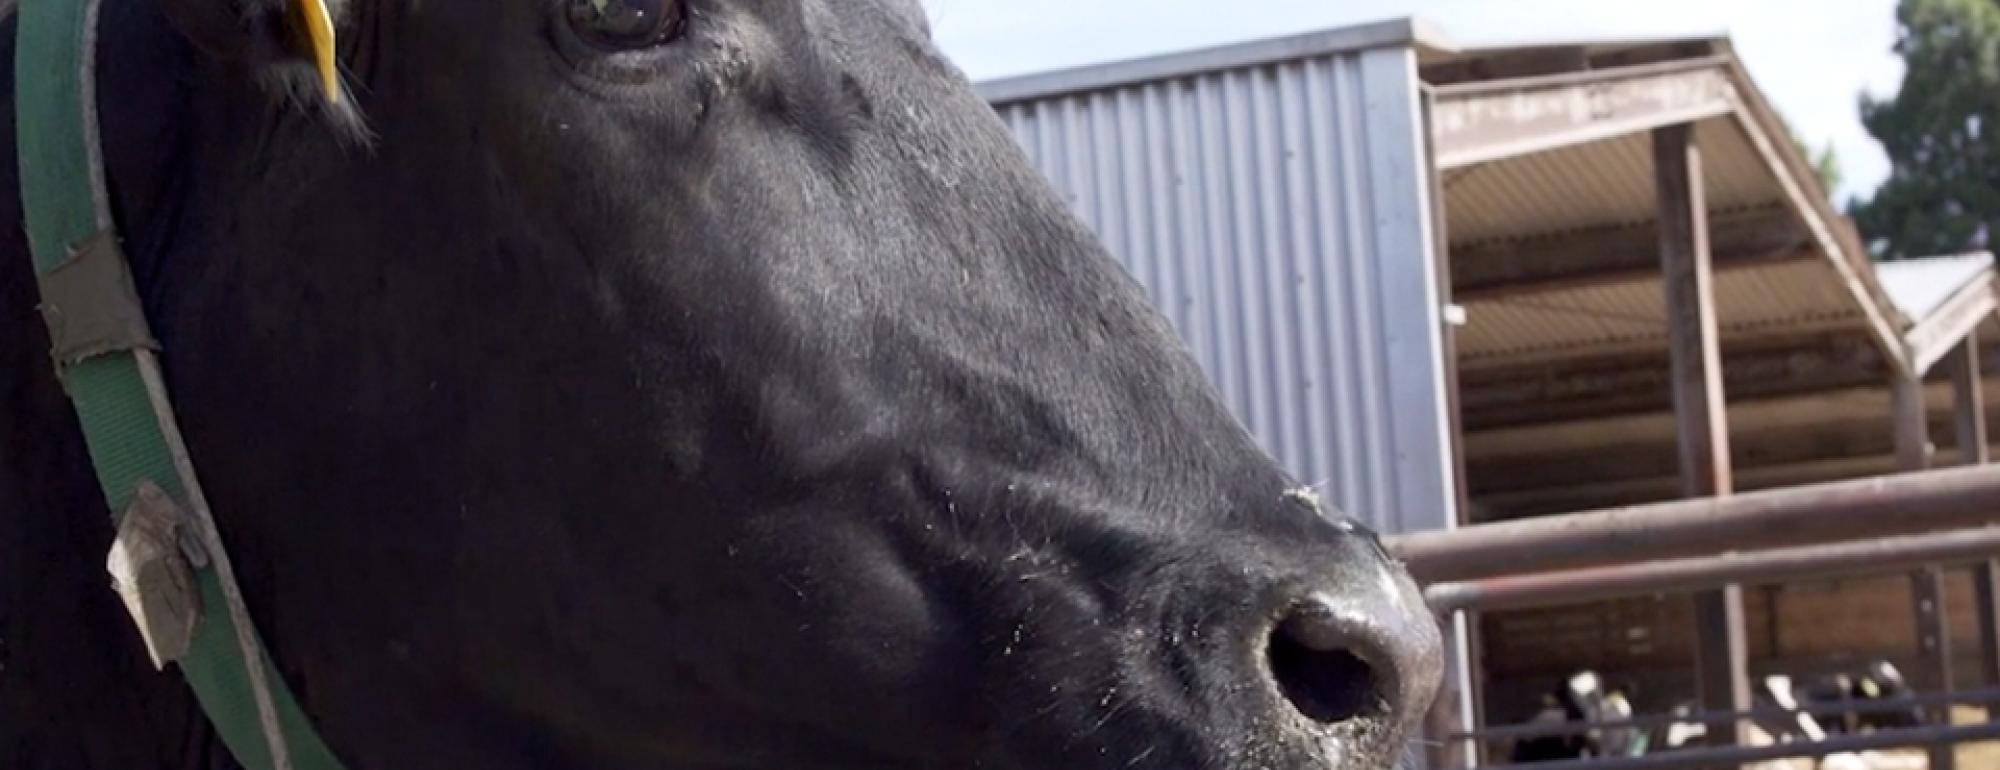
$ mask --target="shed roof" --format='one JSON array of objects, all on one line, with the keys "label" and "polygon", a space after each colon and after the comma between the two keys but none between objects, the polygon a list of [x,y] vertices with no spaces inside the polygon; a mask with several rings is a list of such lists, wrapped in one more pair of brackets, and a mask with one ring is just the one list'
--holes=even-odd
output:
[{"label": "shed roof", "polygon": [[[1479,518],[1517,516],[1673,498],[1680,495],[1665,312],[1658,257],[1652,129],[1691,122],[1702,162],[1736,486],[1744,490],[1894,472],[1888,382],[1899,372],[1930,373],[1927,404],[1935,421],[1945,421],[1952,403],[1939,363],[1979,327],[1989,372],[2000,363],[1994,259],[1981,253],[1875,266],[1850,222],[1840,214],[1724,37],[1469,48],[1425,61],[1433,99],[1440,189],[1455,297],[1466,309],[1466,324],[1457,332],[1467,486]],[[1937,462],[1953,462],[1958,451],[1947,429],[1939,428]],[[1986,380],[1990,400],[2000,381]]]},{"label": "shed roof", "polygon": [[1996,310],[2000,308],[2000,283],[1996,282],[1993,256],[1983,252],[1972,254],[1900,261],[1877,266],[1875,272],[1891,302],[1913,321],[1901,339],[1906,357],[1919,371],[1927,371],[1943,360],[1983,324],[1990,326]]},{"label": "shed roof", "polygon": [[1928,318],[1955,295],[1980,280],[1992,281],[1994,258],[1991,253],[1979,252],[1967,254],[1905,260],[1882,263],[1876,267],[1876,273],[1890,299],[1907,315],[1914,319]]},{"label": "shed roof", "polygon": [[[1676,432],[1668,373],[1657,355],[1475,373],[1463,395],[1468,429],[1465,444],[1470,492],[1482,515],[1503,517],[1668,499],[1678,495]],[[1735,477],[1740,491],[1895,472],[1889,369],[1879,350],[1853,336],[1832,332],[1798,339],[1757,341],[1724,347],[1723,365]],[[1932,416],[1936,463],[1958,463],[1962,454],[1948,425],[1954,398],[1943,366],[1933,366],[1978,327],[1989,411],[2000,407],[2000,318],[1993,256],[1982,253],[1885,263],[1874,268],[1886,292],[1913,321],[1902,347],[1931,371],[1925,404]],[[1783,304],[1798,301],[1781,282],[1769,288],[1771,300]]]},{"label": "shed roof", "polygon": [[1665,351],[1667,326],[1658,271],[1653,128],[1691,123],[1701,158],[1714,263],[1718,326],[1727,343],[1835,333],[1856,336],[1882,348],[1896,368],[1908,367],[1901,339],[1915,322],[1883,294],[1853,227],[1829,204],[1827,194],[1724,37],[1691,38],[1471,47],[1429,58],[1423,70],[1432,91],[1437,165],[1455,290],[1469,321],[1459,336],[1462,367],[1479,370]]},{"label": "shed roof", "polygon": [[1707,55],[1729,45],[1727,32],[1719,31],[1711,34],[1580,39],[1547,39],[1508,41],[1490,40],[1426,51],[1424,58],[1426,80],[1436,86],[1630,67]]},{"label": "shed roof", "polygon": [[1444,57],[1456,47],[1438,28],[1419,17],[1402,17],[1375,22],[1182,52],[987,81],[976,85],[981,96],[996,107],[1050,96],[1106,90],[1148,82],[1184,78],[1275,62],[1395,46],[1410,46],[1426,57]]}]

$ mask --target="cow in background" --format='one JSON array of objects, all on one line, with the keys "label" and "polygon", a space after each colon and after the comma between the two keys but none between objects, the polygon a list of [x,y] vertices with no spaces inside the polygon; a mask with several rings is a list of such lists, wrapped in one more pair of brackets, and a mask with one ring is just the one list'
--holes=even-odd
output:
[{"label": "cow in background", "polygon": [[1917,727],[1929,721],[1925,708],[1913,706],[1887,711],[1856,711],[1853,706],[1869,702],[1913,697],[1917,694],[1894,664],[1884,659],[1872,663],[1858,674],[1842,672],[1816,677],[1799,689],[1802,701],[1807,704],[1841,704],[1846,710],[1830,714],[1822,713],[1821,720],[1830,732],[1852,734],[1881,730]]},{"label": "cow in background", "polygon": [[[1529,724],[1600,724],[1626,722],[1633,717],[1629,686],[1607,686],[1599,674],[1586,670],[1572,675],[1563,685],[1542,696],[1542,708]],[[1539,736],[1518,741],[1511,752],[1511,761],[1518,763],[1553,761],[1591,757],[1622,757],[1644,755],[1651,741],[1648,732],[1630,727],[1582,729],[1570,734]]]}]

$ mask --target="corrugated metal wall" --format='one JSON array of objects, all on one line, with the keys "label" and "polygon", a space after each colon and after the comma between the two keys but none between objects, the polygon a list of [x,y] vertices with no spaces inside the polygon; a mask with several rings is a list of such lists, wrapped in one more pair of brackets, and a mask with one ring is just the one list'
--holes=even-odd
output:
[{"label": "corrugated metal wall", "polygon": [[1147,290],[1191,347],[1228,404],[1277,459],[1350,513],[1388,532],[1449,527],[1455,514],[1446,440],[1435,275],[1431,265],[1427,187],[1413,54],[1406,46],[1343,52],[1158,80],[1110,89],[1036,97],[995,105],[1033,159]]}]

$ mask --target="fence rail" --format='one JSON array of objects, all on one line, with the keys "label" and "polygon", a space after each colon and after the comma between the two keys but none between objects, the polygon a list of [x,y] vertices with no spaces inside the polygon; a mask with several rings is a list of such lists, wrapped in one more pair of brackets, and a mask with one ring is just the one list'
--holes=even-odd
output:
[{"label": "fence rail", "polygon": [[1682,716],[1667,714],[1594,722],[1526,723],[1453,734],[1446,739],[1451,741],[1517,739],[1580,734],[1599,730],[1648,729],[1684,724],[1714,725],[1747,720],[1789,720],[1801,712],[1816,716],[1845,713],[1866,714],[1883,713],[1918,707],[1949,705],[1984,705],[2000,703],[2000,687],[1949,693],[1888,699],[1841,701],[1806,704],[1795,710],[1776,707],[1765,707],[1741,711],[1698,712]]},{"label": "fence rail", "polygon": [[[1495,610],[1562,605],[1648,594],[1687,592],[1736,584],[1761,584],[1902,570],[1924,566],[1983,561],[2000,555],[2000,527],[1888,538],[1844,544],[1767,550],[1712,557],[1643,562],[1627,565],[1497,577],[1431,585],[1424,593],[1438,613],[1466,610]],[[2000,497],[1987,505],[2000,510]]]},{"label": "fence rail", "polygon": [[[1762,584],[1980,561],[2000,575],[2000,488],[2000,465],[1978,465],[1703,499],[1678,501],[1387,537],[1383,544],[1428,586],[1426,597],[1446,619],[1462,612],[1552,606],[1626,597],[1701,590],[1733,584]],[[1643,757],[1535,764],[1536,770],[1664,770],[1711,767],[1875,749],[1929,746],[1937,756],[1949,757],[1948,743],[2000,739],[2000,721],[1969,727],[1935,726],[1777,746],[1697,749]],[[1981,592],[1983,658],[2000,663],[2000,577]],[[1439,757],[1500,733],[1473,731],[1438,741]],[[1437,723],[1453,718],[1441,709],[1433,715]],[[1725,724],[1742,715],[1731,715],[1706,724]]]},{"label": "fence rail", "polygon": [[1403,535],[1386,539],[1384,544],[1426,583],[1720,554],[1725,552],[1813,545],[1981,526],[2000,522],[2000,464],[1905,474],[1704,499],[1671,502]]},{"label": "fence rail", "polygon": [[1804,757],[1815,758],[1844,753],[1965,743],[2000,739],[2000,722],[1967,726],[1912,728],[1878,732],[1865,735],[1837,737],[1815,742],[1799,742],[1766,746],[1683,750],[1639,757],[1592,759],[1492,766],[1489,770],[1684,770],[1741,765],[1745,763]]}]

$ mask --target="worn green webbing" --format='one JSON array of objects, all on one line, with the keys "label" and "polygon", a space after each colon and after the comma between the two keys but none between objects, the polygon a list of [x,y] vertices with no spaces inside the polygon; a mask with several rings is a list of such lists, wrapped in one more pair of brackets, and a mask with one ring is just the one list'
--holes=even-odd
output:
[{"label": "worn green webbing", "polygon": [[[26,229],[38,275],[60,266],[75,248],[101,231],[111,231],[111,216],[93,190],[102,188],[96,159],[95,108],[84,79],[90,75],[96,0],[20,0],[17,12],[16,111],[19,164]],[[114,516],[128,508],[141,482],[152,481],[184,507],[192,506],[190,484],[177,470],[163,425],[172,425],[171,410],[157,409],[145,375],[147,351],[124,350],[57,365],[76,411],[105,499]],[[187,656],[177,662],[203,708],[238,762],[251,770],[286,770],[273,760],[244,656],[214,559],[196,572],[205,609]],[[341,766],[312,728],[268,658],[261,660],[293,770],[340,770]]]}]

